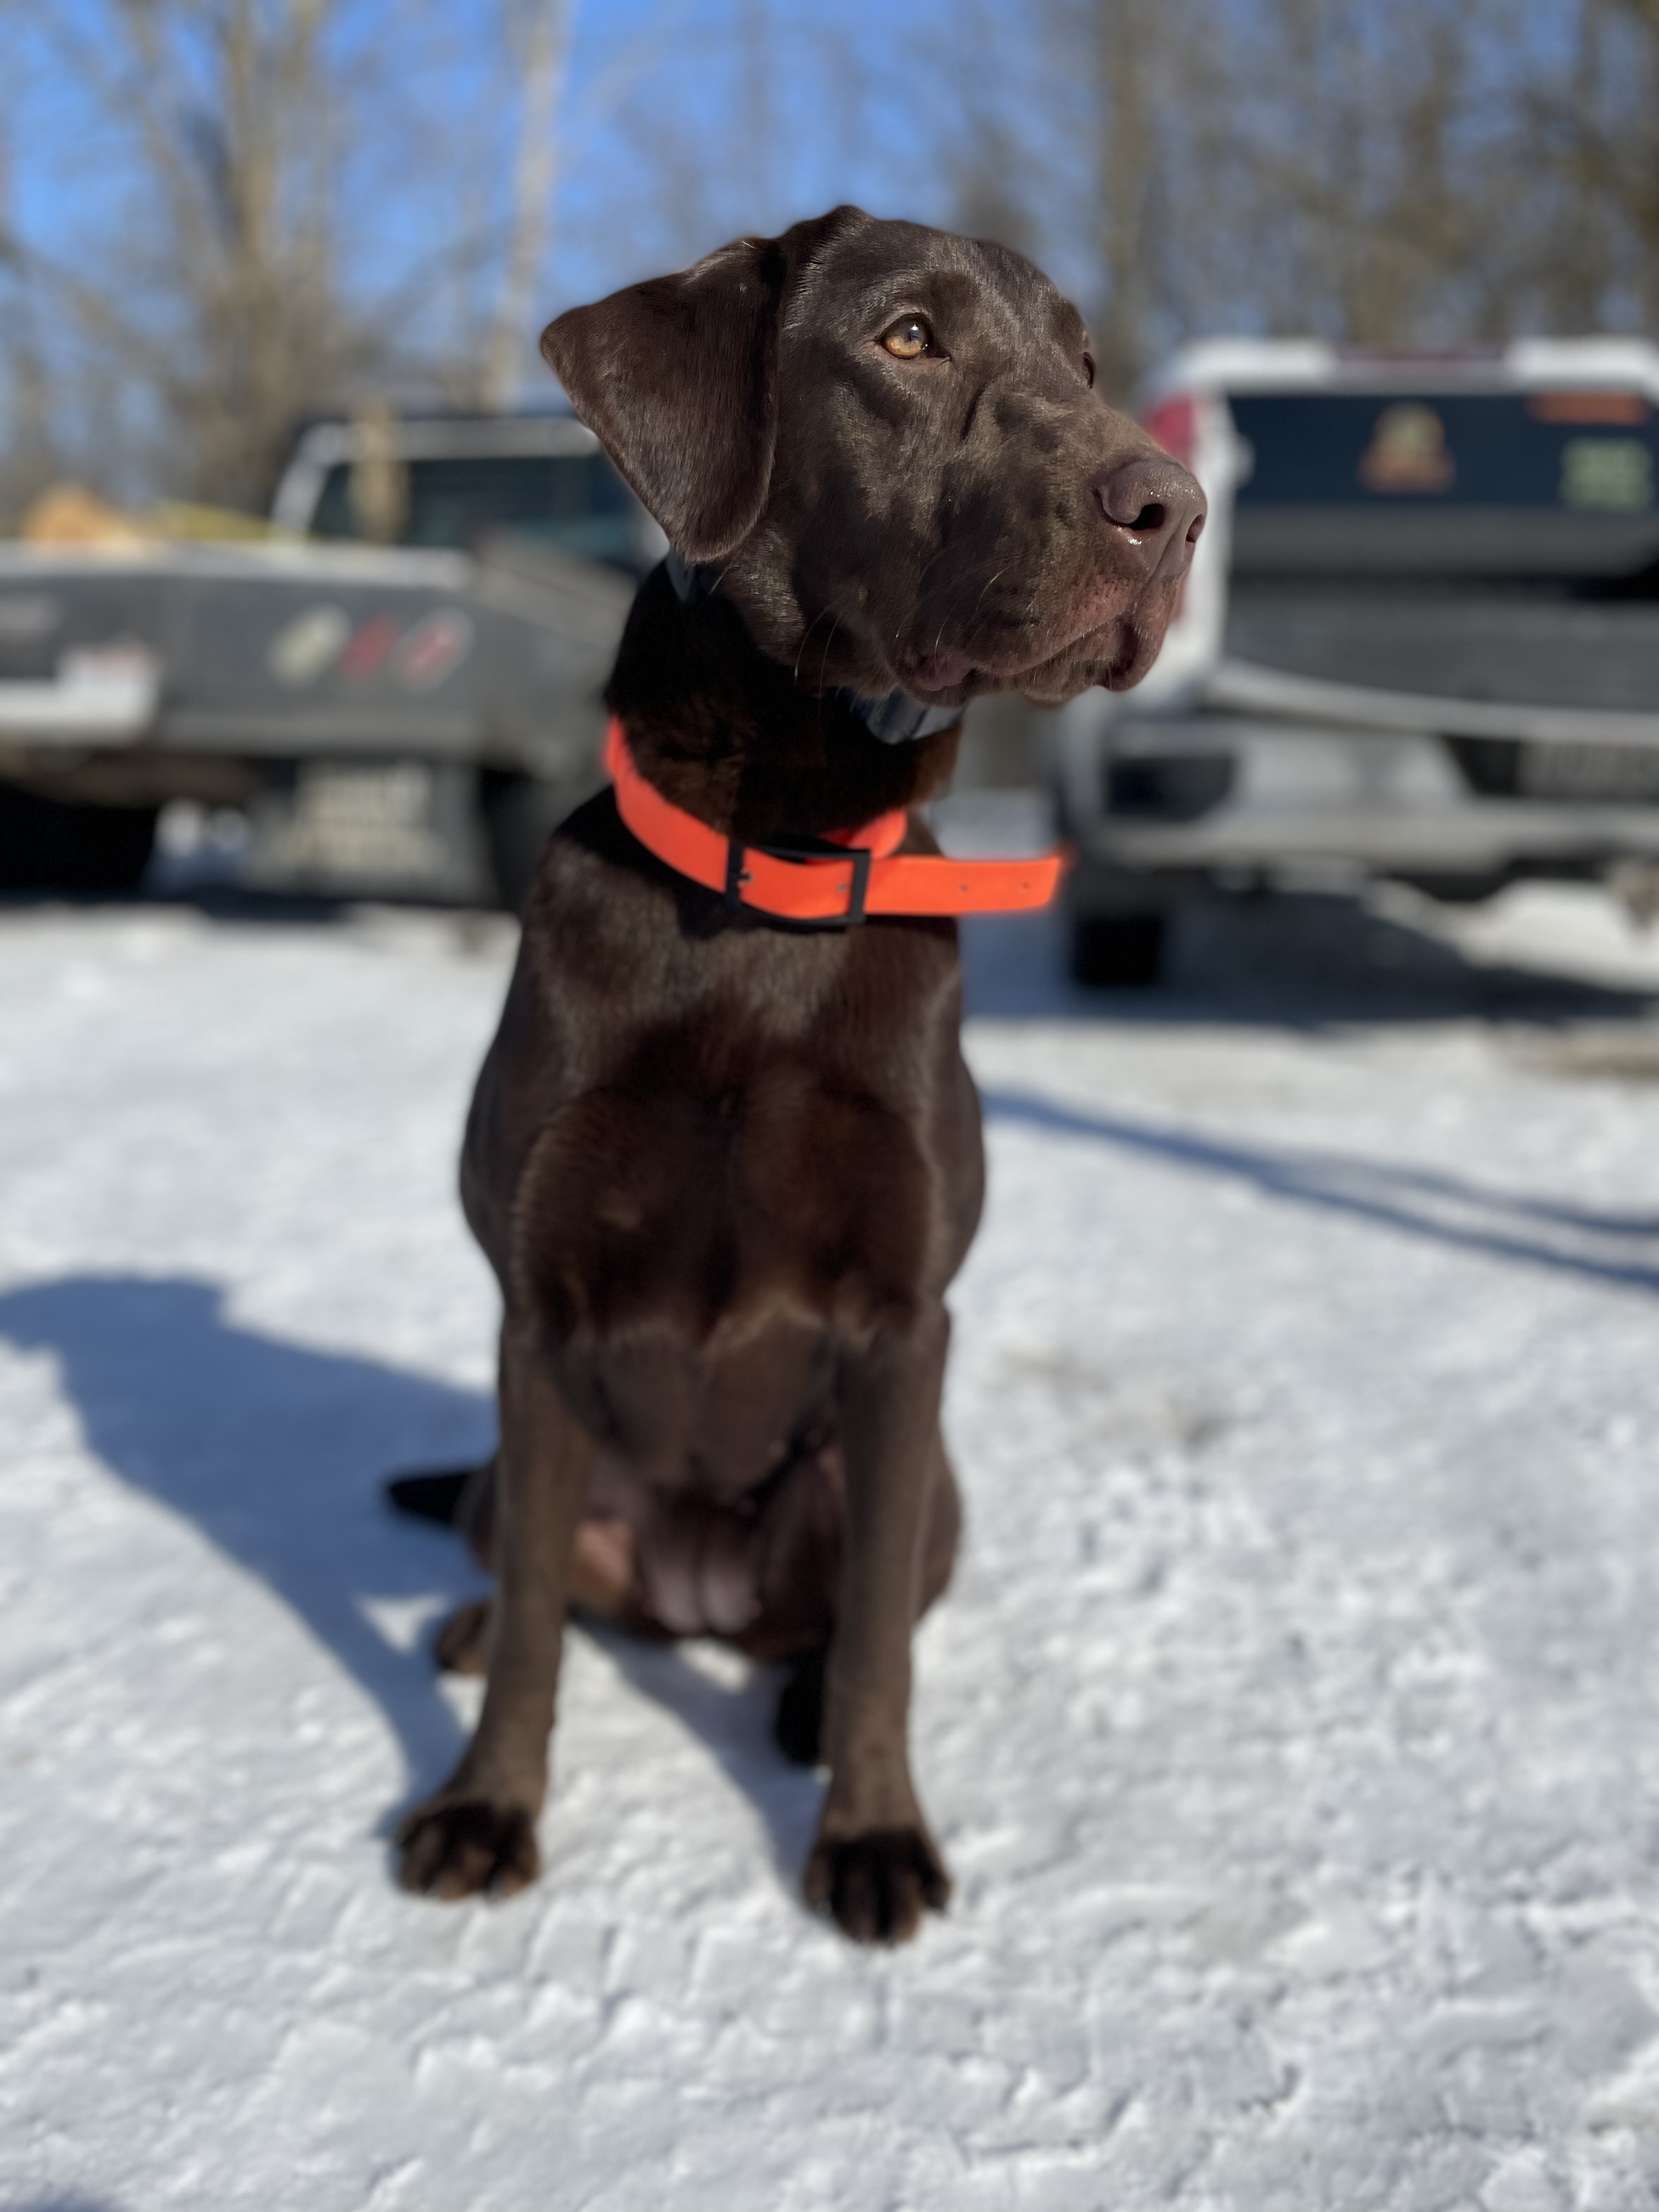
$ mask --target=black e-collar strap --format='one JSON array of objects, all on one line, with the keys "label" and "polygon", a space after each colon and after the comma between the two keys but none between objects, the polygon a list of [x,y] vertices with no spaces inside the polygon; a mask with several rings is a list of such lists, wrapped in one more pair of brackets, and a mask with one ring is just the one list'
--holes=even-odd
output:
[{"label": "black e-collar strap", "polygon": [[[960,721],[963,708],[927,706],[899,689],[877,697],[867,697],[842,687],[833,695],[880,743],[896,744],[915,741],[946,730]],[[718,585],[720,571],[711,565],[688,563],[671,550],[664,563],[677,597],[687,606],[695,606],[711,596]]]}]

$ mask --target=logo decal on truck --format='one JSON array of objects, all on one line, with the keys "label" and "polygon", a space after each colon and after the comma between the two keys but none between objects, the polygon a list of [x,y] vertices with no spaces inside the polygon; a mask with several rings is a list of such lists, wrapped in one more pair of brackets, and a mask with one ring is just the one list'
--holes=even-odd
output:
[{"label": "logo decal on truck", "polygon": [[392,659],[392,673],[405,690],[422,693],[434,689],[467,657],[474,640],[474,626],[470,617],[459,610],[446,607],[426,616],[411,628],[398,644]]},{"label": "logo decal on truck", "polygon": [[392,615],[383,613],[369,619],[358,628],[341,657],[337,672],[348,681],[362,681],[374,675],[385,665],[398,640],[400,628]]},{"label": "logo decal on truck", "polygon": [[1431,407],[1408,401],[1385,408],[1375,423],[1371,442],[1360,459],[1358,473],[1366,489],[1381,494],[1440,493],[1449,489],[1455,475],[1455,463],[1445,447],[1446,432],[1442,418]]},{"label": "logo decal on truck", "polygon": [[273,638],[265,656],[270,674],[287,688],[300,689],[314,683],[331,670],[347,682],[362,683],[385,670],[404,690],[419,694],[434,690],[467,658],[475,640],[472,618],[459,608],[438,608],[404,630],[394,615],[382,611],[356,627],[339,606],[326,605],[308,608],[295,617]]},{"label": "logo decal on truck", "polygon": [[315,681],[335,662],[350,635],[350,622],[338,606],[322,605],[303,611],[278,632],[267,650],[267,665],[273,678],[289,688],[299,688]]},{"label": "logo decal on truck", "polygon": [[1571,508],[1637,514],[1652,506],[1655,495],[1651,454],[1646,444],[1640,440],[1602,437],[1568,439],[1562,446],[1559,495],[1563,504]]}]

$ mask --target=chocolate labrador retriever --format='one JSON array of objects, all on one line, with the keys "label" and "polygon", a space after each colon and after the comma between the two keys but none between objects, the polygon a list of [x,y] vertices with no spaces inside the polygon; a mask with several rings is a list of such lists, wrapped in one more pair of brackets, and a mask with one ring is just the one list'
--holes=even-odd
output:
[{"label": "chocolate labrador retriever", "polygon": [[[403,1883],[446,1899],[532,1881],[564,1619],[573,1603],[656,1634],[715,1633],[759,1659],[793,1665],[778,1717],[785,1749],[828,1765],[828,1788],[804,1890],[857,1940],[903,1940],[950,1887],[912,1782],[907,1748],[913,1626],[949,1579],[961,1515],[939,1423],[950,1285],[975,1230],[984,1185],[978,1102],[962,1055],[956,922],[932,915],[811,928],[757,911],[742,897],[744,851],[825,852],[823,841],[939,793],[952,769],[961,708],[986,690],[1060,702],[1090,685],[1132,685],[1157,653],[1205,514],[1194,480],[1101,396],[1078,311],[1012,252],[845,208],[560,316],[541,343],[576,409],[666,532],[673,554],[639,589],[607,696],[636,770],[661,799],[731,842],[734,873],[724,895],[664,862],[626,826],[610,790],[564,823],[542,859],[503,1014],[472,1102],[461,1167],[465,1212],[502,1286],[499,1453],[469,1480],[458,1515],[496,1580],[493,1601],[451,1622],[440,1656],[489,1675],[481,1721],[456,1772],[399,1830]],[[447,1510],[458,1478],[412,1479],[401,1502]],[[913,815],[903,849],[937,851]]]}]

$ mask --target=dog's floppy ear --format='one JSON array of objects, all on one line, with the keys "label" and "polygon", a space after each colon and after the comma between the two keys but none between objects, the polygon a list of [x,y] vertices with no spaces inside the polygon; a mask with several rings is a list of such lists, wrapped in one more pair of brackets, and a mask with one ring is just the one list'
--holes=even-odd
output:
[{"label": "dog's floppy ear", "polygon": [[556,318],[541,335],[541,351],[583,418],[683,558],[700,562],[720,560],[753,529],[767,502],[775,444],[778,325],[785,290],[815,247],[860,211],[839,208],[830,216],[796,226],[778,239],[744,239],[721,248],[684,272],[635,285]]}]

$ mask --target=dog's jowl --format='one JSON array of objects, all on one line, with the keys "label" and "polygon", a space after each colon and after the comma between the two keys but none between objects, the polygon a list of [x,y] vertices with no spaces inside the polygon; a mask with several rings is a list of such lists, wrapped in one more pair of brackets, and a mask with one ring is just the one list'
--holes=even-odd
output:
[{"label": "dog's jowl", "polygon": [[[959,1502],[939,1424],[950,1283],[975,1231],[984,1179],[976,1097],[961,1054],[956,913],[978,902],[972,870],[945,869],[914,807],[948,781],[961,708],[979,692],[1014,690],[1044,702],[1136,682],[1155,656],[1204,516],[1196,483],[1098,393],[1082,321],[1038,270],[1005,249],[842,210],[560,317],[542,342],[574,404],[667,533],[673,554],[640,588],[610,688],[615,785],[559,829],[543,857],[505,1009],[471,1108],[461,1175],[465,1212],[502,1287],[499,1453],[467,1482],[456,1514],[495,1580],[494,1599],[448,1624],[441,1655],[489,1675],[480,1724],[453,1777],[403,1823],[401,1879],[441,1898],[517,1887],[535,1877],[564,1617],[572,1605],[655,1634],[713,1634],[787,1670],[777,1729],[785,1752],[829,1771],[805,1892],[859,1940],[903,1939],[950,1885],[913,1784],[907,1750],[912,1629],[951,1575]],[[983,902],[1026,896],[1003,866]]]}]

